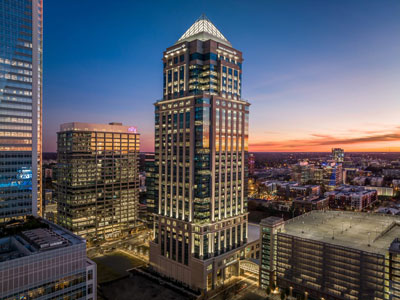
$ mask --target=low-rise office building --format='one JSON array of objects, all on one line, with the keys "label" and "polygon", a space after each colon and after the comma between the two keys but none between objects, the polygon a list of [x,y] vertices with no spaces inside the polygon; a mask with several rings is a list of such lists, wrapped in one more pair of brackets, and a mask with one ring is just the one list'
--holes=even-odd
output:
[{"label": "low-rise office building", "polygon": [[85,299],[92,300],[96,299],[96,288],[97,284],[96,273],[96,264],[86,257],[86,241],[60,227],[42,219],[28,217],[25,222],[3,227],[0,234],[0,299],[8,300],[23,299],[72,299],[81,300]]},{"label": "low-rise office building", "polygon": [[[265,288],[273,282],[281,289],[289,289],[292,295],[301,294],[306,296],[310,299],[341,300],[348,299],[353,300],[360,299],[367,300],[400,299],[400,266],[399,262],[400,244],[398,238],[400,234],[400,217],[366,213],[331,211],[313,211],[285,222],[281,219],[272,216],[261,221],[262,242],[261,287]],[[266,279],[262,278],[263,273],[272,275]]]}]

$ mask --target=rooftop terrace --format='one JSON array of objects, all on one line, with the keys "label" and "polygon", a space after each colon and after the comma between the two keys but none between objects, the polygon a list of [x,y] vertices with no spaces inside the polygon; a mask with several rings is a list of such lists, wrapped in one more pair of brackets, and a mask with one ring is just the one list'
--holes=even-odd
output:
[{"label": "rooftop terrace", "polygon": [[340,211],[313,211],[287,221],[284,228],[284,233],[303,238],[342,246],[368,252],[379,254],[386,254],[392,242],[398,237],[400,237],[400,217],[396,216],[368,213],[346,212]]}]

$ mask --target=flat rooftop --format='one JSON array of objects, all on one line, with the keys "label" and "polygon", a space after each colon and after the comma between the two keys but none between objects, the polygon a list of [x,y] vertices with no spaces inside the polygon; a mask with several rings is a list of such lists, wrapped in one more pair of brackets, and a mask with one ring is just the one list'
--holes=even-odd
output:
[{"label": "flat rooftop", "polygon": [[39,251],[57,248],[67,246],[70,244],[68,240],[56,233],[50,229],[42,228],[35,229],[24,231],[21,234],[21,236]]},{"label": "flat rooftop", "polygon": [[99,132],[122,133],[128,133],[132,134],[137,133],[137,128],[133,126],[126,126],[121,124],[123,123],[112,122],[108,124],[85,123],[79,122],[73,122],[69,123],[65,123],[60,125],[60,132],[71,131],[78,131]]},{"label": "flat rooftop", "polygon": [[53,250],[62,247],[66,247],[77,244],[85,243],[85,240],[75,235],[59,226],[42,219],[33,217],[28,217],[28,219],[20,223],[17,223],[10,228],[2,228],[2,234],[0,237],[0,262],[16,259],[22,257]]},{"label": "flat rooftop", "polygon": [[395,216],[370,213],[335,211],[313,211],[311,212],[289,220],[285,222],[284,233],[298,237],[341,246],[378,254],[386,254],[392,242],[398,237],[400,237],[400,216]]}]

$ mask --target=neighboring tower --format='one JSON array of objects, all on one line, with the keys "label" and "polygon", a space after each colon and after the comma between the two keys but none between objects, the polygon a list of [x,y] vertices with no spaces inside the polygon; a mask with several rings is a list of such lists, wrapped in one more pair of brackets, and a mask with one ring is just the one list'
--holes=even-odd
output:
[{"label": "neighboring tower", "polygon": [[58,133],[58,159],[56,193],[58,209],[57,223],[62,226],[85,238],[90,241],[102,241],[119,237],[128,234],[136,225],[138,211],[139,183],[138,157],[139,153],[139,136],[135,127],[125,126],[121,123],[99,124],[92,124],[75,122],[62,124]]},{"label": "neighboring tower", "polygon": [[248,128],[249,103],[241,98],[242,53],[232,47],[230,43],[203,14],[176,43],[165,51],[163,57],[164,68],[163,99],[155,102],[155,197],[156,213],[154,217],[154,240],[150,244],[150,262],[153,268],[164,275],[175,279],[193,288],[205,291],[221,285],[232,276],[239,274],[239,260],[247,240]]},{"label": "neighboring tower", "polygon": [[42,0],[9,0],[0,2],[0,158],[0,223],[5,222],[13,218],[22,218],[27,215],[42,214],[41,180],[42,118],[42,46],[43,4]]},{"label": "neighboring tower", "polygon": [[261,252],[260,284],[260,288],[265,289],[272,286],[276,286],[276,262],[277,240],[277,233],[282,231],[284,225],[284,221],[282,218],[274,217],[267,217],[269,218],[262,219],[260,225]]},{"label": "neighboring tower", "polygon": [[340,148],[332,148],[332,159],[336,161],[335,162],[339,163],[343,163],[344,161],[344,150]]}]

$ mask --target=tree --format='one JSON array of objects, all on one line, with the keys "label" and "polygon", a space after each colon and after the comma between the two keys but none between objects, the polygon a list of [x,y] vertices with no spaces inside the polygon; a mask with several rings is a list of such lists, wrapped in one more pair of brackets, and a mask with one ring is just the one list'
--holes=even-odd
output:
[{"label": "tree", "polygon": [[285,293],[282,289],[280,296],[281,300],[285,300],[286,296],[285,297]]},{"label": "tree", "polygon": [[274,282],[271,284],[271,288],[273,292],[276,288],[276,286]]},{"label": "tree", "polygon": [[267,296],[268,295],[271,293],[271,289],[268,285],[266,292],[267,292]]}]

